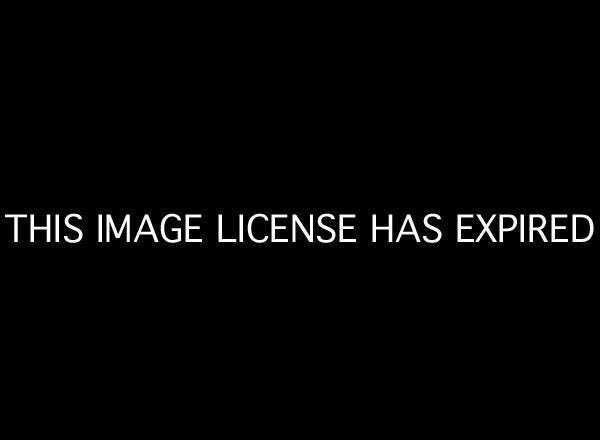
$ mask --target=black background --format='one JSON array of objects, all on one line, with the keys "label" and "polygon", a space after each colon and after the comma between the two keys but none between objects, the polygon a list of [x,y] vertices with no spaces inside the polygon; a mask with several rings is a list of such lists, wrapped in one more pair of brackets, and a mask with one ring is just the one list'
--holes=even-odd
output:
[{"label": "black background", "polygon": [[[273,428],[281,422],[288,433],[328,420],[331,430],[401,428],[407,419],[427,430],[473,428],[481,421],[488,430],[511,429],[515,422],[532,421],[531,427],[573,428],[573,413],[582,421],[588,412],[585,398],[593,392],[593,342],[597,335],[594,275],[597,241],[586,245],[518,246],[461,246],[455,243],[453,219],[457,213],[585,213],[597,219],[593,154],[597,94],[591,30],[580,17],[549,20],[539,15],[451,11],[310,14],[237,10],[218,15],[211,11],[153,15],[120,13],[100,20],[99,12],[63,22],[29,12],[7,34],[3,63],[3,109],[2,212],[42,213],[151,212],[201,213],[209,218],[219,212],[355,212],[361,214],[361,244],[318,247],[271,246],[259,248],[178,247],[14,246],[3,240],[3,324],[11,413],[22,416],[37,408],[53,426],[82,420],[88,426],[108,427],[114,421],[133,420],[135,426],[174,430],[187,421],[203,426],[207,419],[226,429]],[[440,213],[447,222],[444,241],[438,246],[371,247],[365,221],[373,213]]]}]

